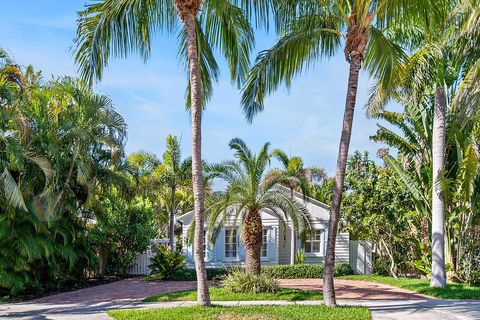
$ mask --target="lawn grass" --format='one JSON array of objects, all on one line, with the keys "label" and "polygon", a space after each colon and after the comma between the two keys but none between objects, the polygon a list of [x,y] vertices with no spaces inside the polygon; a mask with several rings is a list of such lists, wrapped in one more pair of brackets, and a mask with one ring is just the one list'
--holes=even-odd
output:
[{"label": "lawn grass", "polygon": [[[285,300],[289,301],[312,300],[320,300],[324,298],[321,292],[308,290],[286,289],[281,289],[276,293],[233,293],[223,288],[215,288],[213,287],[209,289],[210,293],[210,297],[212,301],[244,301],[267,300]],[[157,302],[180,301],[197,301],[197,290],[185,290],[183,291],[177,291],[148,297],[143,300],[145,302]]]},{"label": "lawn grass", "polygon": [[339,277],[339,279],[356,280],[371,281],[398,287],[426,295],[446,299],[480,299],[480,286],[471,286],[454,283],[449,283],[446,288],[431,288],[429,281],[425,279],[405,278],[400,278],[396,279],[388,276],[370,275],[354,275],[348,276]]},{"label": "lawn grass", "polygon": [[185,307],[154,309],[109,311],[107,315],[119,320],[134,320],[139,319],[150,320],[162,320],[166,319],[185,320],[199,320],[203,319],[218,320],[282,320],[286,319],[297,320],[315,319],[328,320],[370,320],[370,313],[368,309],[363,307],[344,307],[330,308],[322,305],[316,306],[288,305],[290,306],[242,306],[231,307],[215,306],[207,308],[203,307]]}]

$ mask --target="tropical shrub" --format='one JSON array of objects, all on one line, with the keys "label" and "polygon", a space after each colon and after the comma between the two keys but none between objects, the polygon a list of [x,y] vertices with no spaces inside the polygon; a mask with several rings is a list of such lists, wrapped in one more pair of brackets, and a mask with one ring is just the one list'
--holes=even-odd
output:
[{"label": "tropical shrub", "polygon": [[247,273],[243,271],[233,271],[235,272],[228,274],[222,282],[222,286],[229,291],[235,293],[273,293],[277,292],[279,288],[278,283],[276,279],[270,276],[265,274],[255,275]]},{"label": "tropical shrub", "polygon": [[181,269],[185,268],[186,264],[184,260],[184,256],[178,252],[173,252],[168,248],[160,246],[155,250],[157,250],[154,256],[150,259],[150,263],[149,268],[151,269],[157,280],[161,279],[168,280],[172,280],[174,274]]},{"label": "tropical shrub", "polygon": [[304,264],[306,259],[305,253],[304,249],[298,249],[295,256],[295,264]]}]

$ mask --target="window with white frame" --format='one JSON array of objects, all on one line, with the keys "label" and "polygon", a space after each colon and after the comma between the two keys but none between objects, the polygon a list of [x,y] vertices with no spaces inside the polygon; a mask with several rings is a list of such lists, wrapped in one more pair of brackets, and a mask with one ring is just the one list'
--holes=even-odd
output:
[{"label": "window with white frame", "polygon": [[323,235],[324,231],[319,229],[313,231],[313,233],[307,233],[306,238],[304,245],[304,249],[305,253],[310,254],[323,254],[323,248],[322,244],[323,240]]},{"label": "window with white frame", "polygon": [[237,235],[237,230],[235,229],[225,229],[225,258],[236,258],[237,256],[237,246],[238,242]]},{"label": "window with white frame", "polygon": [[268,228],[263,228],[262,231],[262,240],[261,253],[261,257],[267,257],[268,251]]}]

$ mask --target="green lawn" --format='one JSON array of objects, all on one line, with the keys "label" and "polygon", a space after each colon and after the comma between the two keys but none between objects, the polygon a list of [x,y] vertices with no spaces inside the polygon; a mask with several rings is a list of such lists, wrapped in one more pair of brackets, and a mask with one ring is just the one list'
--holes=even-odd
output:
[{"label": "green lawn", "polygon": [[183,307],[159,309],[127,310],[112,311],[107,313],[112,317],[119,320],[132,320],[136,319],[149,320],[149,319],[156,320],[170,319],[181,320],[199,320],[204,319],[227,320],[284,320],[282,319],[301,320],[321,319],[324,320],[370,320],[370,313],[367,308],[359,307],[343,307],[331,308],[324,306],[310,306],[292,305],[290,306],[254,306],[226,307],[216,306],[208,308],[202,307]]},{"label": "green lawn", "polygon": [[339,277],[339,279],[362,280],[376,282],[398,287],[419,293],[435,297],[447,299],[480,299],[480,286],[470,286],[453,283],[449,283],[446,288],[431,288],[428,280],[424,279],[402,278],[394,279],[393,277],[374,275],[354,275],[348,276]]},{"label": "green lawn", "polygon": [[[260,293],[256,294],[252,293],[232,293],[223,288],[210,288],[210,297],[212,301],[243,301],[266,300],[286,300],[290,301],[311,300],[320,300],[324,298],[321,292],[305,290],[287,289],[281,289],[276,293]],[[197,294],[196,290],[186,290],[184,291],[178,291],[152,296],[143,300],[146,302],[169,301],[197,301]]]}]

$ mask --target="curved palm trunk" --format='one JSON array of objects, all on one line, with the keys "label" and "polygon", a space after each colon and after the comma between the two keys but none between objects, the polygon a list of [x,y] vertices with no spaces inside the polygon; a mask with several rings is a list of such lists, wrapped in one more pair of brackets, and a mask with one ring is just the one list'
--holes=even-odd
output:
[{"label": "curved palm trunk", "polygon": [[194,235],[194,253],[197,281],[198,303],[203,306],[209,306],[210,302],[203,250],[204,209],[204,193],[201,154],[201,122],[202,114],[200,77],[196,36],[196,23],[194,14],[187,14],[184,18],[185,29],[187,36],[187,48],[189,64],[189,73],[191,89],[191,114],[192,136],[192,177],[194,201],[195,230]]},{"label": "curved palm trunk", "polygon": [[245,246],[245,271],[250,274],[254,274],[256,275],[260,274],[261,268],[261,255],[262,233],[262,229],[263,227],[261,217],[259,212],[254,212],[252,211],[247,213],[244,222],[243,230]]},{"label": "curved palm trunk", "polygon": [[443,86],[437,86],[436,89],[433,125],[432,146],[433,169],[432,202],[432,266],[430,287],[446,287],[445,257],[445,249],[444,212],[444,200],[442,190],[437,190],[440,185],[440,172],[444,166],[445,138],[445,123],[446,101],[445,92]]},{"label": "curved palm trunk", "polygon": [[329,222],[327,248],[325,260],[324,283],[323,291],[324,297],[324,301],[327,306],[336,306],[334,286],[335,245],[338,226],[339,216],[345,177],[346,166],[351,135],[358,84],[359,72],[361,68],[361,61],[362,59],[360,54],[355,54],[351,55],[348,85],[341,137],[338,155],[333,196]]}]

